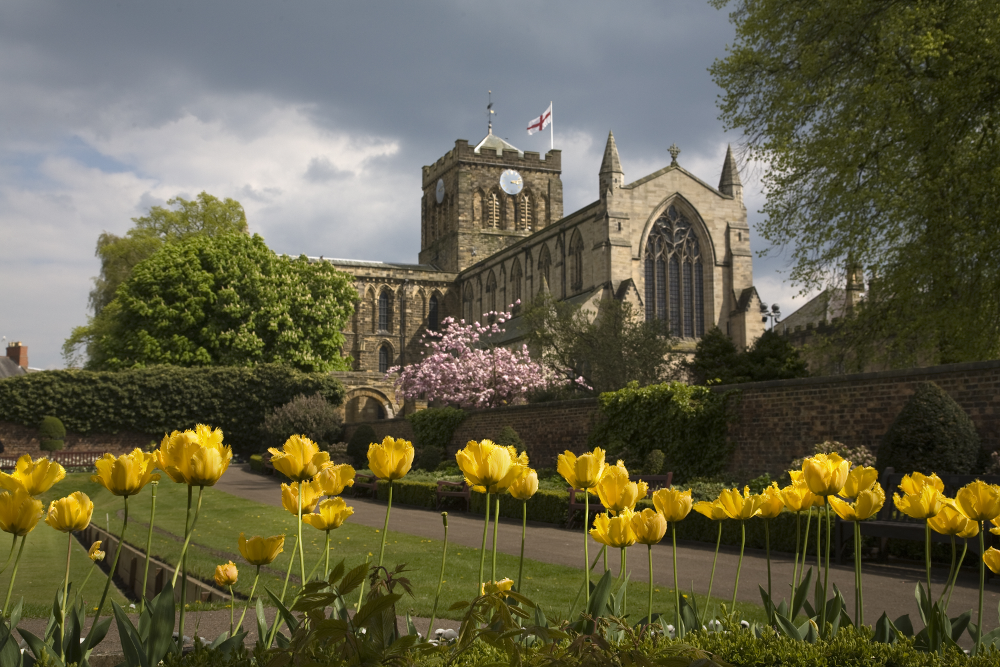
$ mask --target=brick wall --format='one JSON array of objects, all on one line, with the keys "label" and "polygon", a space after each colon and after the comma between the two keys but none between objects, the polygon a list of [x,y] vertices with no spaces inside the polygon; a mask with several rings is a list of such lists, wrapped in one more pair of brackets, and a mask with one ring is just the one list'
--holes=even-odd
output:
[{"label": "brick wall", "polygon": [[[919,382],[934,381],[963,407],[975,424],[986,452],[1000,449],[1000,360],[916,369],[746,384],[738,386],[743,395],[738,407],[738,421],[730,427],[729,436],[736,446],[728,468],[739,477],[750,477],[764,472],[781,473],[790,461],[807,453],[815,443],[830,439],[853,445],[863,444],[876,450],[884,434]],[[511,425],[524,441],[534,467],[553,467],[558,454],[567,448],[579,453],[585,446],[598,401],[591,399],[472,411],[453,437],[449,453],[455,452],[469,440],[495,436],[504,425]],[[412,428],[405,419],[370,422],[380,438],[389,435],[413,440]],[[345,440],[358,424],[347,424]],[[734,387],[718,387],[719,392]]]},{"label": "brick wall", "polygon": [[[127,452],[138,446],[145,450],[151,441],[159,442],[160,438],[135,432],[123,432],[115,434],[95,434],[83,435],[67,432],[64,442],[64,449],[71,449],[79,451],[105,451],[117,454]],[[45,454],[40,450],[37,429],[10,422],[0,421],[0,442],[3,454],[17,456],[27,453],[35,457]]]}]

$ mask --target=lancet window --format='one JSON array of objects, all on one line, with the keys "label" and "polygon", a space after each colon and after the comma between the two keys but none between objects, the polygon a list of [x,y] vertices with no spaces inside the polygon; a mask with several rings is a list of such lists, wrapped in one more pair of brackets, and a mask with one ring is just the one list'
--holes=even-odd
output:
[{"label": "lancet window", "polygon": [[645,259],[645,299],[646,319],[665,321],[672,336],[690,338],[704,336],[704,290],[703,263],[698,239],[690,221],[672,205],[655,222],[647,240]]}]

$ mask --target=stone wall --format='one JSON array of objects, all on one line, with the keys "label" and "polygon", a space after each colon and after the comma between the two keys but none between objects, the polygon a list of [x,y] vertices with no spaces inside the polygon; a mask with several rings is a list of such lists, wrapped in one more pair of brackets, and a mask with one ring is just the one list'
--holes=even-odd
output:
[{"label": "stone wall", "polygon": [[[151,441],[159,442],[160,437],[134,432],[123,432],[115,434],[95,434],[83,435],[67,432],[64,442],[64,450],[91,451],[105,451],[118,454],[130,451],[136,447],[146,449]],[[40,449],[37,429],[10,422],[0,421],[0,436],[1,452],[6,456],[28,453],[35,457],[45,454]]]},{"label": "stone wall", "polygon": [[[765,472],[777,474],[786,469],[790,461],[808,453],[813,445],[828,439],[855,446],[863,444],[876,451],[884,434],[919,382],[934,381],[968,413],[976,427],[986,453],[1000,448],[1000,360],[894,371],[756,383],[716,388],[719,392],[737,387],[742,393],[736,420],[728,434],[735,447],[728,468],[736,477],[747,478]],[[511,426],[521,435],[535,467],[554,467],[557,455],[565,449],[584,450],[598,403],[591,399],[472,411],[456,432],[449,450],[451,454],[470,440],[495,436],[505,424]],[[389,435],[413,440],[413,431],[405,419],[370,422],[380,438]],[[347,425],[346,440],[357,424]]]}]

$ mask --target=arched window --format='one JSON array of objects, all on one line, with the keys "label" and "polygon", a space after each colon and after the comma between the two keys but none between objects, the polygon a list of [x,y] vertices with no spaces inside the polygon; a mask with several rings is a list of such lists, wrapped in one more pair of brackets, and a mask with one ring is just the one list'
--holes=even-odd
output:
[{"label": "arched window", "polygon": [[487,312],[492,312],[496,311],[497,282],[493,271],[491,270],[488,277],[486,285],[486,299],[485,304]]},{"label": "arched window", "polygon": [[583,268],[582,264],[584,247],[582,238],[578,231],[574,231],[570,244],[568,257],[571,292],[578,292],[582,290],[583,284]]},{"label": "arched window", "polygon": [[430,296],[428,312],[428,320],[427,329],[433,331],[437,331],[439,327],[439,302],[437,294]]},{"label": "arched window", "polygon": [[501,206],[499,194],[496,190],[492,190],[488,195],[487,204],[487,213],[485,217],[485,227],[495,229],[500,228],[501,218]]},{"label": "arched window", "polygon": [[522,287],[522,271],[520,261],[515,258],[510,274],[511,303],[516,303],[522,299],[521,293]]},{"label": "arched window", "polygon": [[505,310],[509,304],[507,300],[507,281],[505,268],[502,264],[500,267],[499,295],[500,301],[500,307]]},{"label": "arched window", "polygon": [[379,373],[386,373],[390,367],[391,351],[388,344],[384,344],[379,347],[378,355]]},{"label": "arched window", "polygon": [[525,190],[520,194],[517,204],[517,230],[532,232],[533,227],[533,220],[532,199],[529,191]]},{"label": "arched window", "polygon": [[471,282],[466,283],[463,295],[463,317],[467,323],[471,323],[473,319],[472,313],[473,311],[473,288]]},{"label": "arched window", "polygon": [[550,289],[550,277],[551,257],[547,246],[543,244],[542,249],[539,254],[538,268],[538,272],[540,280],[539,289],[543,285]]},{"label": "arched window", "polygon": [[704,336],[704,300],[703,267],[698,238],[687,218],[672,205],[657,219],[648,237],[645,256],[645,292],[646,320],[667,320],[670,333],[675,336],[691,338]]},{"label": "arched window", "polygon": [[386,288],[380,292],[378,300],[378,329],[381,331],[390,331],[392,316],[392,301],[390,291]]},{"label": "arched window", "polygon": [[483,285],[481,277],[479,277],[476,282],[475,291],[475,309],[471,319],[478,322],[478,318],[481,318],[483,314]]},{"label": "arched window", "polygon": [[483,213],[485,204],[485,196],[482,190],[477,190],[474,195],[473,200],[473,224],[477,226],[485,226]]},{"label": "arched window", "polygon": [[527,250],[525,256],[525,282],[524,297],[522,298],[529,300],[533,298],[534,293],[533,270],[533,258],[530,250]]}]

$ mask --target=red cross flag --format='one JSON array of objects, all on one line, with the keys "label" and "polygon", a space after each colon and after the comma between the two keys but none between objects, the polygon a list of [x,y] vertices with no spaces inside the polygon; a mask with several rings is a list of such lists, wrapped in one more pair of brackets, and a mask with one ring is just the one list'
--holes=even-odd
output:
[{"label": "red cross flag", "polygon": [[541,115],[530,122],[527,128],[529,135],[531,135],[539,131],[543,130],[551,124],[552,114],[552,105],[551,101],[549,106]]}]

